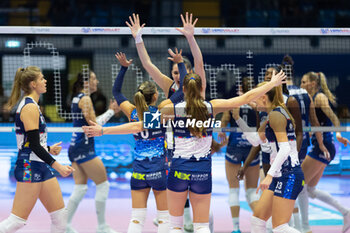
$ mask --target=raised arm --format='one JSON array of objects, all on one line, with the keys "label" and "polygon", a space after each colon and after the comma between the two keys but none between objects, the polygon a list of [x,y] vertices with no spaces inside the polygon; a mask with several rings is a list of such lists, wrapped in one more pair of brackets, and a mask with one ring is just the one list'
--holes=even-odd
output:
[{"label": "raised arm", "polygon": [[[339,127],[340,126],[340,122],[338,118],[330,107],[328,98],[322,93],[316,96],[315,102],[315,106],[317,107],[319,106],[327,117],[329,118],[335,127]],[[342,137],[340,132],[336,132],[336,137],[339,142],[344,144],[346,147],[349,142],[349,140],[343,137]]]},{"label": "raised arm", "polygon": [[202,91],[201,93],[203,98],[205,98],[206,83],[206,79],[204,67],[203,57],[200,49],[195,39],[194,34],[194,28],[198,20],[198,18],[196,18],[193,23],[192,20],[193,15],[186,12],[185,19],[181,13],[181,16],[180,16],[183,23],[183,28],[175,28],[179,31],[185,36],[189,44],[192,55],[194,59],[194,64],[195,72],[201,77],[202,81]]},{"label": "raised arm", "polygon": [[121,66],[120,72],[119,72],[117,77],[115,80],[113,87],[113,95],[124,114],[130,119],[130,116],[132,112],[135,108],[135,106],[129,102],[125,96],[121,93],[121,90],[125,74],[127,70],[129,65],[131,65],[132,61],[132,59],[128,60],[127,59],[124,53],[116,53],[115,55],[119,62],[120,62]]},{"label": "raised arm", "polygon": [[213,107],[213,112],[214,116],[219,113],[225,111],[235,108],[253,101],[266,93],[273,88],[273,87],[278,86],[285,82],[284,79],[285,81],[286,76],[282,70],[277,74],[273,70],[273,75],[270,81],[266,84],[259,87],[253,89],[240,96],[229,99],[215,99],[211,101],[210,101]]},{"label": "raised arm", "polygon": [[131,16],[129,16],[130,23],[126,21],[127,26],[129,27],[135,40],[138,55],[144,68],[152,78],[163,91],[167,97],[170,88],[174,81],[170,78],[162,73],[152,62],[145,47],[144,43],[142,39],[142,28],[146,25],[144,24],[140,25],[139,15],[137,14],[133,14],[131,18]]}]

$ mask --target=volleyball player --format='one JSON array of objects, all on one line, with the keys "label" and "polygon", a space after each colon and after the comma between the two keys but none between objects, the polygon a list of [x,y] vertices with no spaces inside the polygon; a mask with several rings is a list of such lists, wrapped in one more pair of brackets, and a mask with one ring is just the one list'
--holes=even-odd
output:
[{"label": "volleyball player", "polygon": [[[318,199],[332,206],[342,213],[344,220],[343,232],[346,232],[350,227],[350,210],[343,206],[328,193],[317,189],[316,186],[323,174],[325,168],[334,158],[336,152],[333,139],[333,134],[330,132],[323,132],[323,142],[328,151],[330,156],[323,152],[314,134],[311,139],[312,149],[306,157],[302,165],[302,167],[305,177],[305,186],[308,193],[309,197]],[[339,120],[332,110],[331,106],[336,104],[335,96],[332,94],[328,88],[325,75],[321,72],[317,73],[313,72],[307,72],[302,78],[300,87],[306,89],[309,94],[311,95],[315,105],[316,114],[321,126],[332,126],[332,124],[337,127],[340,126]],[[349,143],[349,140],[341,136],[341,132],[337,132],[336,135],[337,140],[345,146]],[[302,204],[308,206],[306,202]],[[307,216],[308,216],[308,213],[303,213]]]},{"label": "volleyball player", "polygon": [[[240,233],[239,224],[239,213],[240,209],[239,194],[239,181],[236,177],[237,174],[242,162],[244,162],[247,157],[252,146],[244,137],[242,133],[235,132],[231,132],[229,136],[229,141],[226,152],[225,159],[225,166],[226,176],[229,186],[229,191],[228,202],[230,207],[233,224],[233,229],[232,233]],[[249,168],[246,169],[245,179],[246,197],[247,201],[253,211],[255,205],[259,199],[259,195],[256,194],[256,190],[259,178],[260,162],[259,157],[256,157],[250,164]],[[244,105],[239,108],[224,113],[221,120],[223,129],[229,122],[231,127],[238,127],[232,116],[232,111],[238,111],[241,118],[245,120],[250,127],[257,127],[257,116],[255,111],[250,105]],[[248,77],[242,78],[242,92],[245,93],[249,90],[249,81]],[[226,134],[222,132],[218,134],[220,138],[226,138]]]},{"label": "volleyball player", "polygon": [[[79,133],[73,132],[70,146],[68,150],[68,155],[73,167],[75,170],[73,176],[75,184],[67,206],[68,212],[68,220],[67,233],[74,233],[76,232],[71,225],[73,217],[79,204],[82,200],[86,193],[88,188],[87,181],[89,177],[96,185],[95,204],[98,224],[97,231],[99,233],[112,233],[116,232],[107,225],[105,219],[106,199],[107,201],[109,190],[109,183],[107,177],[106,170],[100,158],[96,155],[94,143],[94,138],[89,138],[83,133]],[[114,109],[117,107],[115,101],[110,103],[109,109],[103,114],[97,117],[96,117],[90,94],[97,91],[98,81],[94,72],[90,71],[89,74],[88,80],[84,80],[84,77],[82,73],[78,74],[77,79],[73,86],[73,97],[71,107],[73,118],[73,127],[79,127],[90,124],[88,122],[92,121],[102,125],[106,123],[114,114]]]},{"label": "volleyball player", "polygon": [[[129,17],[130,22],[125,22],[130,29],[135,40],[138,55],[144,68],[162,90],[167,98],[171,97],[179,87],[179,82],[180,76],[178,67],[176,63],[173,63],[171,73],[173,79],[162,73],[152,62],[145,47],[145,45],[142,39],[142,29],[146,24],[140,24],[139,14],[134,15]],[[199,18],[196,18],[193,22],[193,15],[186,12],[186,17],[180,16],[183,23],[183,28],[178,28],[176,29],[185,36],[189,44],[192,55],[194,59],[194,67],[197,74],[199,74],[202,79],[203,90],[202,93],[203,98],[205,98],[206,78],[203,63],[203,56],[194,36],[194,28]],[[186,231],[193,232],[193,226],[190,213],[189,204],[188,200],[185,205],[184,218]],[[173,134],[170,127],[166,134],[167,150],[168,157],[172,157],[173,149]],[[193,72],[191,62],[187,58],[183,57],[183,58],[187,73]]]},{"label": "volleyball player", "polygon": [[[258,233],[266,232],[266,221],[272,216],[273,233],[279,233],[300,232],[288,225],[289,220],[293,212],[295,200],[302,189],[304,177],[299,163],[295,131],[294,132],[295,124],[293,118],[284,104],[281,86],[272,89],[256,101],[258,109],[268,112],[268,119],[260,127],[258,132],[250,132],[248,127],[244,121],[240,118],[238,114],[234,115],[236,122],[242,130],[251,144],[256,146],[263,142],[268,141],[271,147],[272,152],[270,156],[272,163],[266,177],[260,184],[258,189],[262,189],[263,192],[254,210],[252,221],[252,227],[251,232]],[[262,83],[257,86],[264,86],[265,83]]]},{"label": "volleyball player", "polygon": [[24,97],[20,102],[17,109],[15,119],[17,145],[19,150],[14,173],[17,181],[17,186],[12,209],[10,216],[6,219],[0,222],[0,233],[11,233],[15,232],[24,226],[28,217],[38,198],[50,214],[51,220],[51,233],[64,233],[67,224],[66,211],[60,188],[56,178],[50,169],[50,166],[56,170],[63,177],[69,176],[73,172],[73,168],[69,166],[64,166],[57,162],[49,153],[53,155],[58,155],[61,150],[60,142],[51,146],[47,146],[47,130],[45,120],[40,110],[38,103],[41,94],[46,93],[46,81],[40,69],[34,66],[29,66],[17,70],[11,95],[7,105],[9,109],[13,108],[21,97],[21,89],[24,93]]},{"label": "volleyball player", "polygon": [[[132,201],[132,214],[128,229],[128,233],[141,233],[146,218],[147,210],[147,202],[150,191],[152,188],[156,201],[157,209],[158,233],[163,233],[168,232],[169,225],[169,217],[166,192],[166,183],[165,150],[164,143],[165,129],[161,127],[158,129],[149,129],[133,135],[136,141],[133,165],[133,174],[130,181]],[[152,82],[148,81],[143,82],[137,89],[137,91],[134,95],[134,99],[135,105],[131,104],[121,92],[124,76],[128,68],[132,61],[127,59],[124,53],[118,53],[115,55],[122,67],[115,81],[113,88],[113,94],[118,104],[125,115],[128,116],[130,122],[142,121],[144,117],[144,112],[149,112],[149,114],[155,114],[158,110],[156,103],[158,99],[158,93],[156,85]]]}]

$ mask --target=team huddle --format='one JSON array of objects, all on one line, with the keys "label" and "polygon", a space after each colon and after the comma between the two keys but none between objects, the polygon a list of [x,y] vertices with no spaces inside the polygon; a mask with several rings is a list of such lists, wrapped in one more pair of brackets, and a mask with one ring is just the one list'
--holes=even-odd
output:
[{"label": "team huddle", "polygon": [[[98,80],[95,73],[90,71],[88,80],[80,73],[73,87],[71,110],[73,115],[73,127],[83,127],[84,132],[73,132],[68,153],[71,166],[59,164],[51,155],[58,155],[61,150],[60,143],[48,146],[46,124],[38,103],[41,94],[46,93],[46,81],[38,67],[31,66],[17,70],[8,108],[12,108],[19,102],[15,119],[18,154],[15,171],[17,186],[11,215],[0,223],[0,233],[12,233],[23,227],[38,197],[50,214],[52,233],[76,233],[72,222],[74,214],[88,189],[87,182],[90,178],[96,185],[95,201],[98,233],[116,233],[105,221],[105,212],[109,186],[105,167],[95,151],[94,137],[106,134],[133,134],[135,139],[133,171],[130,181],[132,211],[127,233],[142,233],[147,213],[147,199],[152,188],[156,200],[157,216],[154,222],[158,228],[157,233],[175,233],[186,232],[206,233],[213,232],[213,216],[210,210],[212,187],[212,154],[227,144],[225,159],[226,174],[229,186],[228,204],[231,210],[233,229],[232,233],[240,233],[239,220],[239,179],[245,179],[246,199],[253,212],[251,220],[251,232],[256,233],[272,232],[277,233],[311,232],[308,216],[309,197],[318,199],[336,208],[344,217],[343,233],[350,229],[350,210],[342,206],[329,194],[316,188],[325,168],[334,158],[336,153],[331,132],[316,132],[311,137],[311,151],[307,154],[310,143],[309,133],[303,133],[302,126],[339,126],[340,122],[330,106],[337,100],[328,89],[325,74],[310,72],[303,76],[300,88],[293,85],[291,77],[287,77],[283,70],[295,64],[290,56],[284,56],[281,67],[270,67],[265,74],[265,81],[251,89],[249,78],[243,78],[240,96],[227,99],[205,100],[206,80],[202,53],[194,37],[194,28],[198,19],[193,20],[192,14],[180,15],[184,28],[177,28],[187,39],[194,62],[194,70],[190,61],[182,55],[182,50],[168,50],[172,64],[171,78],[162,73],[151,61],[142,39],[142,27],[138,15],[133,14],[126,23],[131,30],[142,65],[155,82],[147,81],[138,86],[132,103],[121,92],[125,74],[132,63],[121,51],[114,54],[122,67],[112,86],[114,99],[105,113],[96,117],[90,94],[97,91]],[[63,177],[73,174],[75,185],[66,208],[57,180],[49,167],[54,169]],[[219,133],[219,142],[213,141],[213,128],[217,125],[202,123],[214,120],[222,112],[221,127],[239,127],[242,132],[232,132],[227,140],[226,133]],[[120,109],[128,117],[129,123],[111,127],[101,127]],[[173,122],[156,128],[144,129],[145,112],[160,117],[161,122]],[[258,185],[260,166],[260,149],[265,176]],[[350,142],[337,131],[335,138],[346,146]],[[167,98],[157,105],[159,95],[157,84],[162,90]],[[193,224],[189,212],[189,202],[192,206]],[[194,122],[184,126],[183,121]],[[21,100],[21,89],[25,95]]]}]

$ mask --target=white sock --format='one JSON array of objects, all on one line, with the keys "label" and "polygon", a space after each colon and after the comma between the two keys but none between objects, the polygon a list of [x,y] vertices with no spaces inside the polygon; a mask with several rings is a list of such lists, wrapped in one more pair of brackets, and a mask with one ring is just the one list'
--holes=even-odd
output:
[{"label": "white sock", "polygon": [[75,184],[74,187],[73,191],[69,199],[69,201],[67,205],[67,212],[68,224],[70,224],[79,204],[85,195],[88,189],[88,186],[85,184]]},{"label": "white sock", "polygon": [[251,221],[251,233],[265,233],[266,231],[266,221],[265,221],[254,216],[252,216]]},{"label": "white sock", "polygon": [[309,221],[308,211],[309,207],[309,199],[307,191],[307,185],[305,184],[303,189],[302,190],[299,194],[297,200],[299,206],[299,210],[301,219],[301,226],[303,231],[306,232],[310,230]]},{"label": "white sock", "polygon": [[0,223],[0,232],[7,233],[13,233],[15,232],[26,225],[26,220],[19,217],[11,213],[9,217],[1,222]]},{"label": "white sock", "polygon": [[281,225],[280,225],[277,227],[273,229],[273,233],[299,233],[301,232],[291,227],[286,223]]},{"label": "white sock", "polygon": [[191,224],[192,224],[191,211],[189,207],[185,207],[184,210],[184,222],[186,225]]},{"label": "white sock", "polygon": [[167,210],[163,211],[159,211],[158,209],[157,213],[158,227],[158,233],[168,233],[169,231],[169,212]]},{"label": "white sock", "polygon": [[109,189],[109,184],[108,180],[97,185],[96,186],[95,202],[96,212],[98,223],[98,225],[105,225],[105,217],[106,201],[108,197]]},{"label": "white sock", "polygon": [[316,189],[315,185],[314,187],[312,187],[308,186],[308,189],[307,189],[310,196],[310,197],[319,199],[320,200],[330,205],[335,208],[340,212],[341,212],[343,216],[347,214],[348,212],[348,210],[344,207],[335,199],[328,193],[321,190]]},{"label": "white sock", "polygon": [[130,233],[141,233],[143,228],[143,227],[147,212],[147,209],[145,208],[133,208],[132,210],[132,214],[131,219],[129,223],[128,230],[127,232]]},{"label": "white sock", "polygon": [[[294,218],[294,228],[298,230],[298,231],[302,231],[301,223],[300,218],[300,214],[298,209],[298,212],[294,213],[293,212],[292,218]],[[295,208],[298,208],[297,202],[295,202]]]},{"label": "white sock", "polygon": [[209,221],[208,223],[193,223],[194,227],[194,233],[210,233],[209,225]]},{"label": "white sock", "polygon": [[170,231],[171,233],[182,232],[183,230],[183,216],[174,216],[170,215]]},{"label": "white sock", "polygon": [[239,217],[234,217],[232,218],[233,226],[233,231],[235,231],[239,230]]},{"label": "white sock", "polygon": [[63,208],[61,209],[50,213],[51,221],[51,233],[64,233],[66,229],[67,225],[67,212],[66,208]]},{"label": "white sock", "polygon": [[214,218],[213,213],[210,209],[209,218],[209,228],[211,233],[214,233]]},{"label": "white sock", "polygon": [[272,227],[273,229],[272,224],[272,217],[271,217],[267,220],[266,225],[267,232],[272,232]]}]

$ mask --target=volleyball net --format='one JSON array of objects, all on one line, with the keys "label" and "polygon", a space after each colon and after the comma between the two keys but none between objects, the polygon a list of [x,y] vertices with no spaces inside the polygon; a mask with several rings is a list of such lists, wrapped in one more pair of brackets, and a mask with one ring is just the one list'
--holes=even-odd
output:
[{"label": "volleyball net", "polygon": [[[72,116],[70,108],[72,96],[72,87],[77,77],[77,73],[82,72],[88,78],[90,70],[95,72],[99,83],[97,92],[91,95],[97,116],[108,110],[109,100],[113,98],[112,87],[120,68],[119,62],[113,55],[117,52],[124,52],[128,59],[133,59],[133,63],[126,73],[122,90],[123,94],[131,101],[138,86],[144,81],[152,79],[143,68],[138,56],[134,40],[128,27],[0,27],[1,82],[3,90],[1,98],[1,105],[3,106],[11,92],[15,74],[17,68],[32,65],[40,67],[47,81],[47,93],[40,98],[40,105],[49,125],[57,128],[48,128],[53,132],[71,132],[76,129],[71,128]],[[299,86],[302,76],[309,71],[321,72],[325,73],[330,90],[336,95],[338,104],[336,109],[340,118],[347,117],[349,105],[347,90],[349,86],[349,74],[348,63],[350,56],[350,29],[308,28],[195,28],[196,39],[203,54],[207,80],[206,99],[223,98],[230,98],[242,89],[242,77],[248,77],[251,87],[264,80],[264,74],[269,67],[275,67],[281,64],[283,58],[287,53],[294,59],[294,66],[286,65],[284,70],[289,78],[293,79],[295,85]],[[183,50],[183,54],[193,61],[187,41],[175,28],[147,28],[143,29],[143,40],[152,61],[165,75],[171,77],[172,64],[168,59],[168,48],[178,48]],[[8,112],[2,108],[1,119],[2,123],[0,131],[7,132],[12,131],[12,125],[15,109]],[[126,117],[119,113],[112,118],[111,122],[122,123],[127,121]],[[348,131],[347,127],[339,128],[317,128],[322,131]],[[159,87],[160,96],[159,101],[166,98]],[[312,128],[305,128],[304,131],[316,131]]]}]

